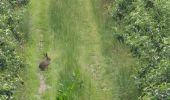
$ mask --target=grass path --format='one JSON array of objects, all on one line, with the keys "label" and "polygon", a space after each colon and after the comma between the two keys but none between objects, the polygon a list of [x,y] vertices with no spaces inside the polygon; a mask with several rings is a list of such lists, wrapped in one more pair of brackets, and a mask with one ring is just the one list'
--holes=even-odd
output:
[{"label": "grass path", "polygon": [[[86,100],[87,98],[90,100],[103,100],[105,99],[110,100],[113,98],[111,88],[112,90],[112,82],[105,77],[104,76],[105,69],[104,68],[105,64],[104,59],[102,55],[101,48],[101,41],[102,41],[96,24],[94,15],[92,5],[90,0],[78,0],[70,1],[62,0],[52,1],[50,8],[51,6],[51,25],[54,32],[56,32],[56,37],[58,46],[61,46],[62,55],[63,54],[61,58],[64,57],[61,62],[61,63],[66,62],[66,65],[61,65],[67,69],[62,72],[62,77],[59,81],[67,89],[62,90],[64,92],[75,91],[75,92],[71,94],[67,94],[68,98],[71,100],[70,96],[74,96],[71,98],[74,100],[78,100],[81,98],[82,100]],[[83,89],[80,89],[85,94],[81,94],[81,92],[77,93],[76,94],[77,88],[76,88],[72,90],[67,90],[70,86],[71,85],[73,84],[80,85],[70,79],[73,77],[69,78],[70,74],[74,73],[78,72],[81,76],[78,75],[75,77],[82,81],[85,86]],[[69,66],[73,69],[71,73],[68,69]],[[65,77],[69,82],[64,82]],[[61,96],[64,94],[60,94]]]},{"label": "grass path", "polygon": [[[115,44],[113,49],[113,41],[111,32],[105,27],[98,24],[104,24],[98,16],[95,12],[97,8],[99,1],[93,0],[94,2],[90,0],[48,0],[50,1],[42,0],[31,0],[29,8],[29,18],[30,22],[29,27],[29,33],[28,42],[25,46],[25,50],[26,60],[28,64],[28,67],[25,73],[25,86],[23,87],[22,94],[19,98],[19,100],[26,98],[29,100],[124,100],[129,97],[130,98],[126,100],[134,100],[134,89],[133,82],[130,78],[130,73],[131,67],[134,62],[128,51],[129,50],[124,49],[125,47]],[[52,59],[51,64],[49,67],[48,71],[40,72],[38,68],[38,65],[43,56],[46,51]],[[44,89],[42,93],[38,93],[41,89],[44,85]]]}]

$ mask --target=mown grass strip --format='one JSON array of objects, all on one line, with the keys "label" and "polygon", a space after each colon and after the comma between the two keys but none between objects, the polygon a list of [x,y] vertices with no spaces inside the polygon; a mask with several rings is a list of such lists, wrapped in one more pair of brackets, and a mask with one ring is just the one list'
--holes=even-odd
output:
[{"label": "mown grass strip", "polygon": [[[111,99],[119,100],[128,98],[129,100],[133,98],[135,91],[133,82],[130,77],[131,71],[132,66],[135,62],[126,48],[117,43],[113,44],[112,32],[110,27],[105,26],[105,24],[99,16],[103,15],[98,11],[98,7],[93,6],[99,6],[97,1],[92,2],[89,0],[82,1],[76,0],[51,0],[47,3],[45,0],[39,1],[32,0],[30,7],[30,34],[26,48],[27,49],[26,56],[29,67],[27,72],[25,92],[23,93],[23,97],[27,97],[30,100],[37,100],[37,93],[39,85],[39,81],[37,75],[38,71],[38,63],[42,53],[48,51],[50,56],[52,60],[49,70],[42,74],[45,76],[48,87],[45,93],[38,98],[45,100],[87,100],[113,100]],[[42,48],[40,51],[39,45],[40,41],[45,41],[42,44]]]}]

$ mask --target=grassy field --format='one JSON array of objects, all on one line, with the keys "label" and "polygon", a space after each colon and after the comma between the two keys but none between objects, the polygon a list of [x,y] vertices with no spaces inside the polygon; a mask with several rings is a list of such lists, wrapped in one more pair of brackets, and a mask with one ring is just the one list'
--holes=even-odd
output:
[{"label": "grassy field", "polygon": [[[136,90],[133,81],[130,76],[133,70],[133,66],[135,66],[135,60],[131,56],[128,49],[121,44],[113,40],[113,33],[115,33],[111,31],[111,22],[108,17],[103,15],[105,10],[100,9],[103,7],[102,2],[95,0],[52,0],[48,1],[44,0],[36,1],[38,0],[31,0],[30,4],[28,8],[29,17],[25,17],[29,20],[29,28],[28,41],[25,47],[25,54],[26,60],[28,65],[24,74],[24,78],[25,84],[23,89],[19,90],[17,98],[21,100],[25,98],[28,100],[136,100]],[[44,72],[39,71],[38,66],[39,63],[43,57],[43,53],[47,52],[52,60],[48,70]],[[41,88],[41,83],[40,76],[44,78],[46,89],[40,95],[39,91],[40,86]]]}]

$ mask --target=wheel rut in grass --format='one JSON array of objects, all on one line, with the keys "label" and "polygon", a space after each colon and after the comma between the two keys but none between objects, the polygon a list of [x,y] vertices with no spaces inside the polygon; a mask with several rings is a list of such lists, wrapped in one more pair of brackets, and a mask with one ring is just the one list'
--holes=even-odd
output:
[{"label": "wheel rut in grass", "polygon": [[[41,97],[43,94],[43,92],[44,94],[47,88],[47,85],[45,79],[45,78],[42,71],[39,69],[37,75],[37,76],[39,80],[39,86],[37,96],[38,94],[38,98],[42,98]],[[40,52],[43,52],[43,41],[44,43],[43,38],[43,34],[39,34],[39,41],[38,48]],[[43,33],[41,32],[36,32],[39,33]],[[37,65],[37,67],[38,67],[38,66]]]},{"label": "wheel rut in grass", "polygon": [[[83,69],[92,81],[93,84],[95,84],[96,94],[98,98],[96,99],[100,100],[107,99],[107,100],[111,100],[112,98],[112,84],[111,80],[107,80],[109,79],[104,75],[106,71],[105,67],[107,66],[103,56],[102,53],[102,42],[100,32],[98,28],[99,28],[96,22],[95,22],[96,20],[94,16],[95,16],[93,11],[94,11],[92,6],[91,1],[87,0],[82,2],[84,5],[82,8],[84,12],[82,14],[82,21],[81,26],[82,26],[79,31],[83,30],[85,31],[81,33],[80,39],[81,38],[80,50],[81,52],[80,59],[80,63]],[[89,29],[88,30],[84,30],[85,27],[85,29]]]},{"label": "wheel rut in grass", "polygon": [[40,81],[39,90],[38,88],[38,93],[40,96],[45,92],[47,87],[44,76],[43,75],[39,73],[38,76]]},{"label": "wheel rut in grass", "polygon": [[[52,42],[51,37],[52,34],[49,29],[48,9],[49,4],[48,1],[44,0],[39,0],[41,1],[35,0],[30,0],[30,4],[28,6],[28,16],[25,18],[29,18],[26,20],[29,20],[29,28],[28,41],[25,48],[26,61],[28,65],[27,69],[26,67],[25,78],[25,83],[26,83],[24,88],[25,88],[24,92],[21,94],[24,96],[20,97],[18,97],[22,100],[23,98],[27,98],[27,100],[43,100],[46,93],[49,93],[49,85],[52,86],[51,83],[52,82],[48,82],[49,78],[46,74],[51,72],[51,69],[47,71],[43,72],[40,71],[38,67],[39,64],[44,57],[44,53],[48,52],[50,55],[51,57],[52,50],[50,49],[54,49],[50,42]],[[51,100],[51,98],[46,99],[49,100]],[[53,78],[55,77],[50,77]]]}]

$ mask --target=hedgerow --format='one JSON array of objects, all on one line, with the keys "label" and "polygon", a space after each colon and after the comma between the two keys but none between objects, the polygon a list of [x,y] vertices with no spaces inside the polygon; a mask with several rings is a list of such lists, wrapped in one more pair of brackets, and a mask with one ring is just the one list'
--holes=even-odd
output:
[{"label": "hedgerow", "polygon": [[0,100],[9,100],[14,99],[13,96],[14,92],[15,94],[15,89],[16,89],[18,85],[23,83],[21,78],[20,77],[20,72],[24,66],[24,61],[22,55],[19,53],[18,53],[22,43],[23,43],[24,38],[23,37],[24,34],[19,32],[19,25],[21,21],[21,17],[22,13],[17,10],[21,9],[21,6],[26,5],[27,1],[25,0],[0,0]]},{"label": "hedgerow", "polygon": [[114,29],[116,38],[130,47],[135,57],[139,58],[139,64],[140,66],[136,68],[136,76],[135,74],[136,83],[138,87],[140,94],[139,99],[144,100],[169,100],[170,98],[170,1],[168,0],[115,0],[113,10],[113,19],[115,22]]}]

